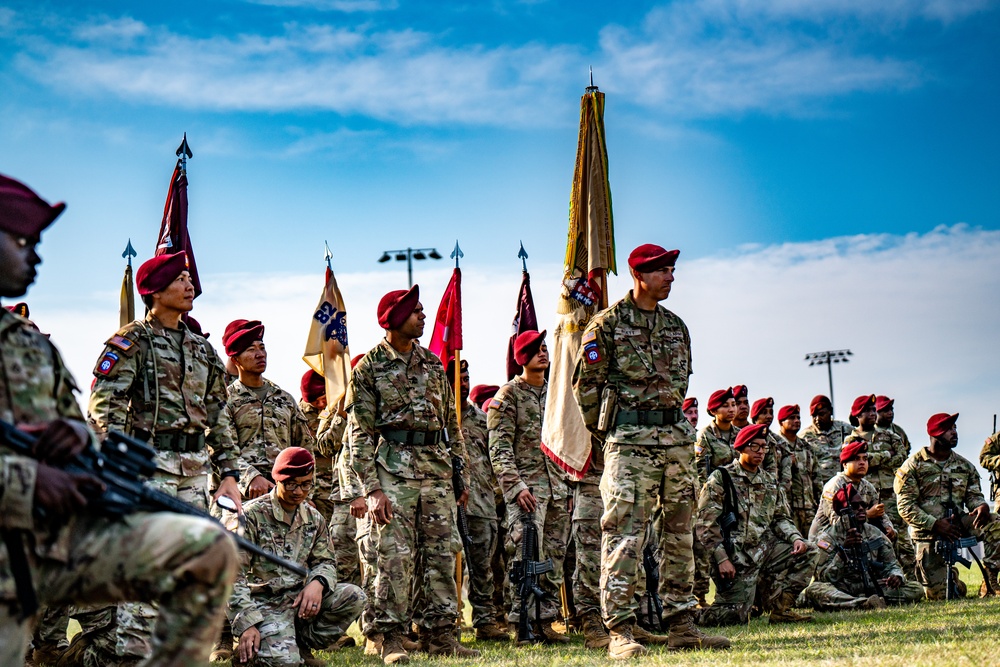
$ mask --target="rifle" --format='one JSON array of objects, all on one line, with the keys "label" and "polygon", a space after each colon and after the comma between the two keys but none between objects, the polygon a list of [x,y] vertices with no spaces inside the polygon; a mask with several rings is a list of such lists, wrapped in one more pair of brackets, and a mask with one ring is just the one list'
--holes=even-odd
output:
[{"label": "rifle", "polygon": [[849,523],[849,528],[855,530],[861,539],[861,543],[847,548],[841,545],[837,545],[837,550],[845,559],[853,570],[861,576],[866,597],[876,594],[884,600],[886,599],[885,593],[877,577],[884,571],[885,565],[876,559],[869,543],[865,539],[862,527],[852,507],[849,505],[836,513],[842,518],[846,518]]},{"label": "rifle", "polygon": [[519,601],[519,613],[517,633],[517,642],[522,643],[544,642],[544,635],[533,633],[529,613],[529,599],[534,598],[535,618],[539,619],[541,615],[541,601],[550,596],[540,588],[539,575],[552,571],[554,567],[551,557],[543,561],[538,561],[538,533],[535,525],[533,512],[521,514],[522,530],[521,560],[511,564],[510,581],[515,585]]},{"label": "rifle", "polygon": [[662,622],[663,608],[658,592],[660,579],[659,570],[659,565],[656,560],[654,544],[650,534],[653,530],[649,530],[642,554],[642,561],[645,577],[645,590],[640,601],[640,607],[637,620],[640,626],[651,632],[663,632]]},{"label": "rifle", "polygon": [[[735,547],[732,534],[738,529],[738,520],[736,500],[736,490],[729,472],[723,466],[718,469],[722,477],[724,489],[724,502],[722,512],[717,521],[723,536],[723,547],[732,564],[736,568],[735,553]],[[715,581],[718,591],[728,592],[735,584],[735,579],[726,579],[717,575]]]},{"label": "rifle", "polygon": [[[135,512],[170,512],[202,518],[220,524],[217,519],[204,511],[148,485],[147,481],[157,469],[153,460],[157,452],[144,442],[116,431],[109,431],[100,451],[91,444],[62,468],[65,472],[88,474],[100,480],[106,488],[97,495],[88,499],[87,510],[114,519],[118,519]],[[32,457],[37,438],[16,428],[13,424],[0,419],[0,442],[16,454]],[[308,576],[308,569],[273,553],[228,530],[226,532],[242,549],[267,560],[302,577]],[[35,508],[40,519],[46,518],[40,508]]]},{"label": "rifle", "polygon": [[[457,520],[459,532],[466,558],[471,568],[472,558],[472,543],[469,531],[469,527],[467,514],[465,506],[457,505]],[[459,500],[466,489],[462,473],[464,469],[464,462],[461,456],[452,456],[452,466],[453,472],[452,479],[456,501]]]},{"label": "rifle", "polygon": [[[953,568],[956,563],[961,564],[967,568],[971,568],[971,561],[960,554],[960,549],[967,549],[981,570],[987,590],[992,596],[993,590],[989,576],[978,556],[971,549],[977,545],[979,541],[977,537],[968,535],[954,540],[939,537],[935,539],[934,546],[935,552],[940,555],[945,562],[947,570],[946,600],[950,600],[954,597],[960,597],[955,579]],[[963,513],[958,512],[953,502],[949,500],[944,505],[946,514],[943,518],[953,525],[964,530]]]}]

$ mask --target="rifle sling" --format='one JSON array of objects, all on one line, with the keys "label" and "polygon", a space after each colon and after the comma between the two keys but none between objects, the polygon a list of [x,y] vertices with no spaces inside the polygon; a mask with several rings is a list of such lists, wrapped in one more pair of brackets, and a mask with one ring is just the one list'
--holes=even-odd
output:
[{"label": "rifle sling", "polygon": [[[737,496],[734,483],[728,470],[723,467],[719,467],[718,470],[723,480],[724,492],[724,501],[722,515],[732,513],[737,520],[737,527],[739,515],[736,501]],[[729,537],[731,538],[732,531],[730,528]]]},{"label": "rifle sling", "polygon": [[37,596],[33,585],[30,567],[27,559],[21,531],[15,531],[7,529],[0,529],[0,536],[7,550],[11,573],[14,579],[21,620],[25,620],[33,616],[38,610],[39,606]]}]

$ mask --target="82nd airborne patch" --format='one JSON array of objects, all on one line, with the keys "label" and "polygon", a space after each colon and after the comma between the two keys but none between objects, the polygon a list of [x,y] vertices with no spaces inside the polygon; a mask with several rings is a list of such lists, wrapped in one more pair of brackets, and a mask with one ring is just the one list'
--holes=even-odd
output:
[{"label": "82nd airborne patch", "polygon": [[594,364],[602,361],[602,356],[596,342],[588,342],[584,347],[584,355],[588,364]]},{"label": "82nd airborne patch", "polygon": [[119,355],[111,350],[107,350],[98,363],[96,370],[97,373],[106,376],[110,374],[116,364],[119,360]]}]

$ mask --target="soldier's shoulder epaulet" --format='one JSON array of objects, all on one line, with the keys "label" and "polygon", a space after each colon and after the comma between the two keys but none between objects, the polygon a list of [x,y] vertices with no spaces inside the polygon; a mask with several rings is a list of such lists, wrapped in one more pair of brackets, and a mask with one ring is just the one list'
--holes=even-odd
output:
[{"label": "soldier's shoulder epaulet", "polygon": [[127,356],[131,356],[138,353],[143,332],[143,322],[138,319],[123,326],[113,335],[105,341],[105,345],[111,348],[118,350]]}]

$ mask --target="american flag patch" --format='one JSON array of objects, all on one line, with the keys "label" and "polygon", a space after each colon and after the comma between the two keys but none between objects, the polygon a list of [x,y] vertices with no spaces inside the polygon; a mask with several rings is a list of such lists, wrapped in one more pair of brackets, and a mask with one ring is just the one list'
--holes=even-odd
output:
[{"label": "american flag patch", "polygon": [[134,342],[120,335],[115,335],[108,341],[108,345],[112,345],[124,351],[129,351],[134,346]]}]

